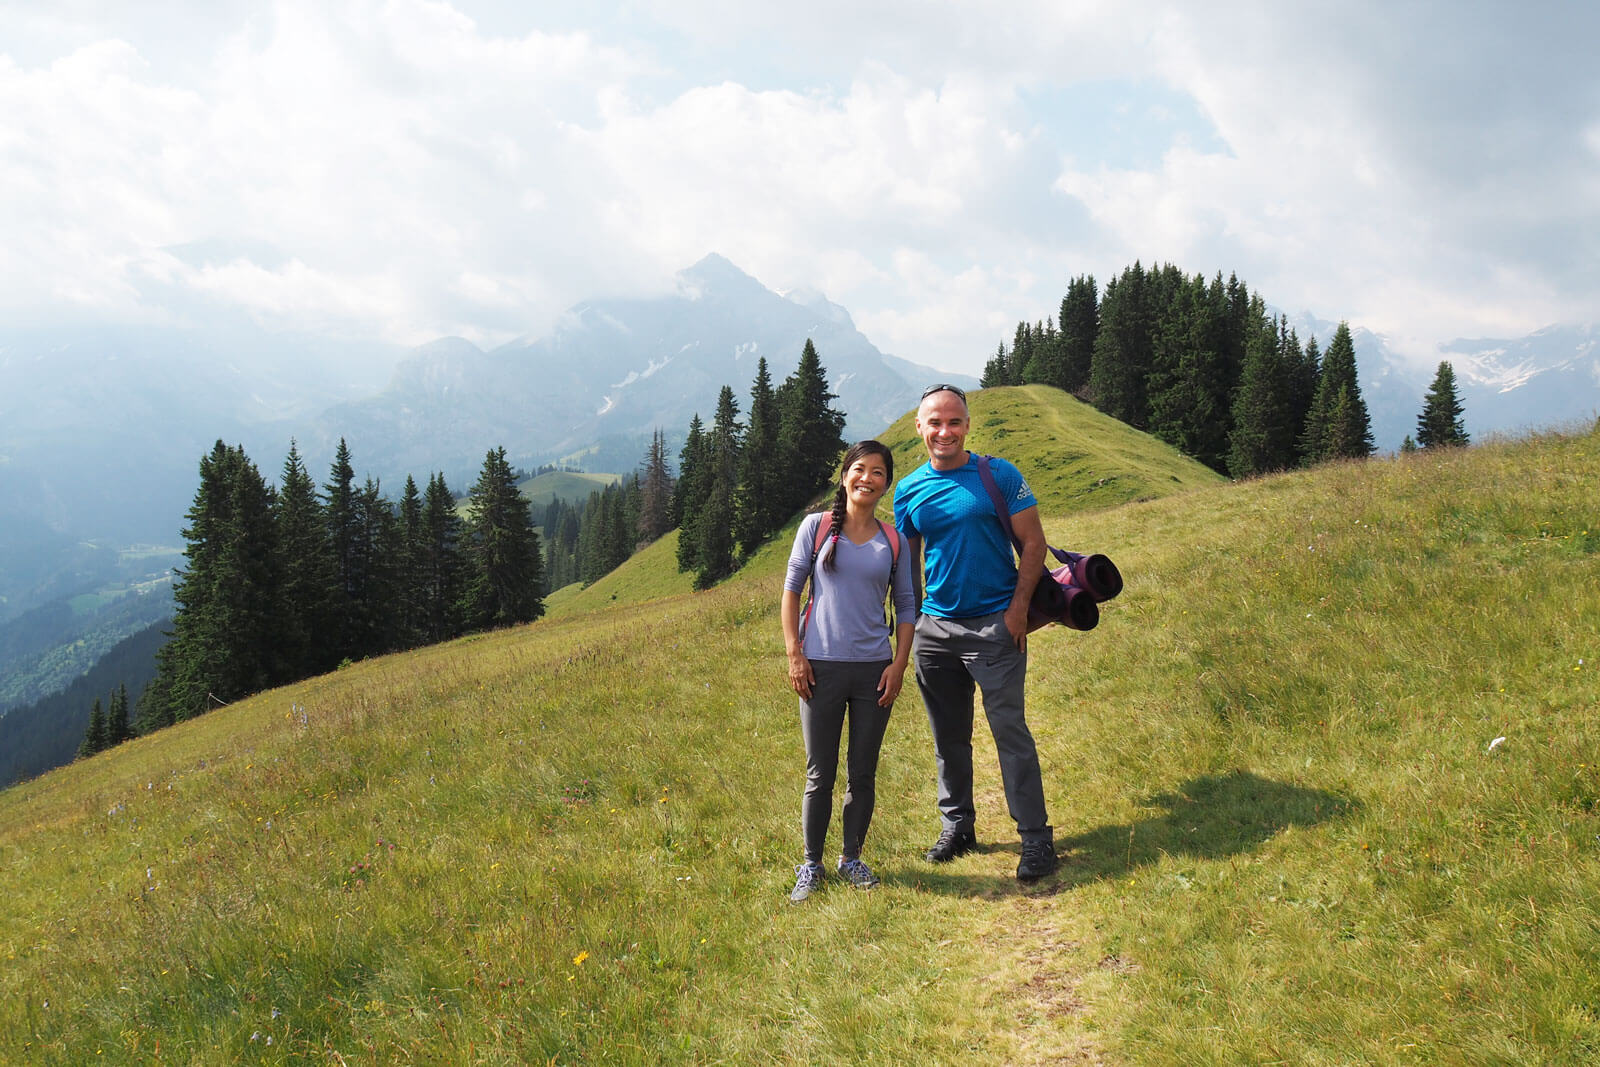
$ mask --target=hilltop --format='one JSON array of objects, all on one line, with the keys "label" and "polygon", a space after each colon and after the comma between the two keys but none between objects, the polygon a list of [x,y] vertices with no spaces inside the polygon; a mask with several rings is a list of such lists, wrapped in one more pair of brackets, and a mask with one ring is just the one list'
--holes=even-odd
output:
[{"label": "hilltop", "polygon": [[[530,626],[376,660],[251,699],[0,793],[0,855],[12,903],[0,918],[0,1057],[48,1062],[269,1060],[528,1062],[1588,1062],[1600,1051],[1593,901],[1600,890],[1600,681],[1600,516],[1592,503],[1600,433],[1549,435],[1225,484],[1158,444],[1040,387],[976,394],[973,447],[1015,457],[1031,477],[1052,543],[1113,554],[1129,583],[1093,632],[1043,631],[1031,639],[1030,702],[1063,871],[1032,890],[1011,878],[1017,853],[990,747],[979,742],[979,853],[938,869],[919,858],[934,833],[931,742],[914,697],[890,720],[868,853],[885,885],[869,895],[836,884],[801,908],[784,899],[796,860],[803,756],[776,623],[783,536],[722,587],[697,595],[668,572],[669,537]],[[904,419],[883,431],[907,474],[915,447]]]}]

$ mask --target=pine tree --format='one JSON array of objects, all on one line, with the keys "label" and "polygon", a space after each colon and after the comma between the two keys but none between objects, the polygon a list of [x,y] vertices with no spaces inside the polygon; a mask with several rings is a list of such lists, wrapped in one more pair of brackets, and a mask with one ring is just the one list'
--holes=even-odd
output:
[{"label": "pine tree", "polygon": [[358,592],[354,615],[359,621],[359,649],[362,656],[380,654],[402,647],[401,582],[401,533],[399,519],[392,504],[382,495],[380,482],[369,476],[356,496],[356,508],[359,521],[358,555],[364,580]]},{"label": "pine tree", "polygon": [[469,502],[465,541],[469,569],[463,600],[463,618],[468,629],[483,629],[529,622],[543,615],[543,572],[538,539],[527,500],[521,495],[502,446],[489,451]]},{"label": "pine tree", "polygon": [[1137,262],[1116,280],[1107,284],[1101,304],[1100,325],[1092,358],[1088,394],[1095,406],[1115,418],[1141,429],[1148,425],[1147,379],[1151,361],[1151,335],[1154,319],[1151,309],[1160,306],[1152,279]]},{"label": "pine tree", "polygon": [[980,379],[980,388],[992,388],[1001,387],[1011,384],[1008,380],[1008,371],[1010,358],[1003,341],[998,347],[996,353],[986,363]]},{"label": "pine tree", "polygon": [[422,512],[423,538],[422,559],[418,565],[423,583],[423,631],[426,639],[435,643],[454,637],[462,632],[459,613],[464,577],[464,564],[461,545],[462,523],[455,509],[455,502],[441,471],[430,478],[424,497]]},{"label": "pine tree", "polygon": [[1418,417],[1416,443],[1424,448],[1464,446],[1470,442],[1463,420],[1463,406],[1457,395],[1454,372],[1451,363],[1443,360],[1439,365],[1435,378],[1425,398],[1424,405]]},{"label": "pine tree", "polygon": [[107,747],[113,747],[121,744],[132,737],[131,725],[129,719],[129,702],[126,684],[119,684],[117,691],[112,694],[106,717],[106,735]]},{"label": "pine tree", "polygon": [[1074,394],[1083,391],[1089,380],[1095,344],[1099,329],[1099,309],[1096,283],[1093,275],[1083,275],[1071,280],[1060,308],[1060,380],[1047,382]]},{"label": "pine tree", "polygon": [[711,484],[709,468],[708,442],[700,417],[697,412],[692,418],[685,443],[680,453],[679,474],[673,497],[673,518],[679,531],[676,555],[679,572],[695,571],[699,565],[699,544],[692,531],[697,518],[703,512]]},{"label": "pine tree", "polygon": [[1302,450],[1305,462],[1315,463],[1333,459],[1366,457],[1373,452],[1373,442],[1368,411],[1360,393],[1353,343],[1347,323],[1341,323],[1323,359],[1316,393],[1307,417]]},{"label": "pine tree", "polygon": [[1149,432],[1219,472],[1227,469],[1228,435],[1230,420],[1228,372],[1224,352],[1226,344],[1226,308],[1220,286],[1209,291],[1202,276],[1198,275],[1178,290],[1159,321],[1152,344],[1151,371],[1147,388],[1149,399]]},{"label": "pine tree", "polygon": [[364,621],[360,617],[360,605],[366,581],[362,548],[362,524],[358,509],[351,453],[346,441],[341,437],[324,491],[326,499],[325,522],[331,572],[331,579],[326,600],[329,622],[324,646],[326,658],[334,664],[361,656]]},{"label": "pine tree", "polygon": [[330,598],[332,565],[323,510],[314,485],[295,444],[291,441],[274,507],[281,630],[277,642],[277,680],[285,682],[309,676],[333,666],[326,653],[327,637],[332,621]]},{"label": "pine tree", "polygon": [[264,688],[275,680],[274,642],[279,633],[273,494],[241,448],[228,448],[220,440],[200,464],[201,483],[184,528],[186,565],[173,591],[177,606],[172,637],[158,654],[157,680],[147,692],[166,706],[141,709],[141,721],[156,724],[186,719]]},{"label": "pine tree", "polygon": [[[644,461],[639,481],[641,493],[638,535],[641,545],[653,542],[672,529],[671,515],[672,477],[669,469],[665,436],[662,430],[658,428],[653,432],[652,441]],[[764,358],[760,366],[765,367]]]},{"label": "pine tree", "polygon": [[106,717],[102,709],[101,701],[97,698],[94,702],[85,734],[77,752],[78,758],[86,758],[102,751],[107,747]]},{"label": "pine tree", "polygon": [[1291,415],[1287,394],[1289,380],[1283,364],[1277,333],[1270,322],[1259,322],[1248,344],[1241,382],[1234,395],[1227,467],[1231,476],[1241,478],[1288,468],[1293,462],[1293,444],[1295,429],[1290,423]]},{"label": "pine tree", "polygon": [[408,474],[403,490],[398,512],[400,550],[398,555],[397,610],[398,621],[397,632],[400,647],[413,647],[426,642],[427,624],[426,598],[427,588],[427,540],[421,493],[413,477]]},{"label": "pine tree", "polygon": [[834,470],[845,447],[842,435],[846,416],[830,404],[838,397],[828,390],[826,372],[812,343],[808,338],[796,369],[778,390],[780,469],[788,472],[782,512],[787,517],[802,509],[832,481]]},{"label": "pine tree", "polygon": [[742,426],[737,422],[738,407],[730,386],[722,386],[708,446],[708,470],[710,489],[705,506],[693,520],[688,532],[698,543],[696,554],[695,583],[697,588],[707,588],[733,573],[736,568],[734,527],[734,495],[737,487],[742,441]]},{"label": "pine tree", "polygon": [[735,533],[739,554],[746,559],[781,527],[788,514],[783,508],[785,472],[779,467],[779,417],[775,395],[765,359],[761,357],[751,392],[750,420],[744,435],[740,458],[738,488],[735,497]]}]

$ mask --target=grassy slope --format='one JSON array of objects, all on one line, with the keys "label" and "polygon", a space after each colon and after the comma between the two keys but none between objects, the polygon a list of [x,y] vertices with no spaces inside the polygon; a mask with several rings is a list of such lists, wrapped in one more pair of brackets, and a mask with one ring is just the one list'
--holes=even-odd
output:
[{"label": "grassy slope", "polygon": [[[799,909],[783,902],[797,850],[802,751],[783,677],[774,592],[786,545],[771,545],[733,582],[694,597],[618,577],[618,604],[367,664],[257,698],[0,794],[0,862],[11,899],[0,921],[0,1059],[256,1061],[303,1055],[335,1062],[1032,1062],[1589,1062],[1600,1052],[1599,891],[1600,514],[1593,497],[1600,436],[1550,437],[1224,485],[1052,394],[1009,390],[975,397],[975,444],[1019,459],[1042,496],[1052,542],[1111,552],[1129,581],[1094,633],[1042,632],[1031,641],[1030,699],[1064,871],[1029,892],[1012,880],[1016,848],[984,730],[979,729],[980,854],[934,869],[918,857],[933,833],[931,748],[914,698],[898,707],[885,747],[870,854],[886,885],[869,895],[834,887]],[[1056,485],[1039,440],[1085,454],[1079,479]],[[663,571],[672,549],[663,542],[630,565]]]}]

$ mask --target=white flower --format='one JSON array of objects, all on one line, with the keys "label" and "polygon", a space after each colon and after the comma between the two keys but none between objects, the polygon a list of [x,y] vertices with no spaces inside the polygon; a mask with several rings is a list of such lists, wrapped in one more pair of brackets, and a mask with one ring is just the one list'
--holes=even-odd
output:
[{"label": "white flower", "polygon": [[1505,736],[1495,737],[1489,744],[1487,751],[1492,752],[1506,740]]}]

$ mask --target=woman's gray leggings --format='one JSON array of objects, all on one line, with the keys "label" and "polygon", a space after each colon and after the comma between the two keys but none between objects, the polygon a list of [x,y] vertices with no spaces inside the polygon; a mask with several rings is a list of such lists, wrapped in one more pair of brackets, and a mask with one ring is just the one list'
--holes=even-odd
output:
[{"label": "woman's gray leggings", "polygon": [[845,860],[859,858],[875,805],[875,777],[879,754],[891,709],[878,706],[878,683],[890,660],[861,662],[813,660],[812,665],[815,682],[810,700],[800,700],[800,719],[807,757],[807,779],[801,810],[806,861],[820,864],[824,851],[838,766],[839,749],[847,716],[849,723],[846,790],[843,802],[841,856]]}]

